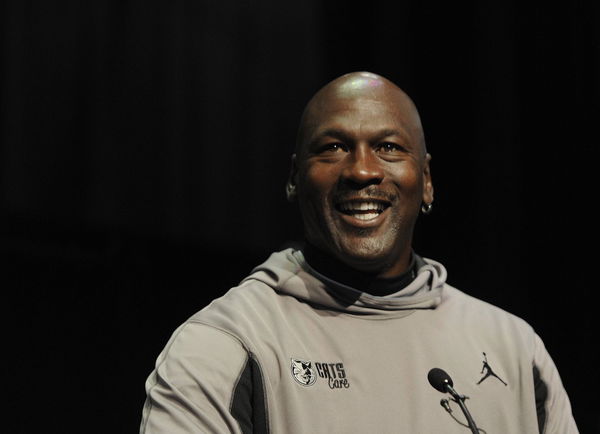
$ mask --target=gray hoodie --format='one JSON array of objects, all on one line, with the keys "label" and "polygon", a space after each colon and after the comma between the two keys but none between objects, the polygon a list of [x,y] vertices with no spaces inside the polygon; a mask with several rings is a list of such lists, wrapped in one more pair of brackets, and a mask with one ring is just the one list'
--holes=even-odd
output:
[{"label": "gray hoodie", "polygon": [[456,391],[469,397],[466,403],[478,427],[488,434],[578,433],[568,399],[555,366],[540,339],[525,321],[447,285],[445,268],[435,261],[419,259],[420,268],[414,281],[398,292],[384,297],[373,296],[331,280],[309,267],[300,250],[289,249],[275,253],[237,286],[186,321],[173,334],[146,383],[147,396],[140,433],[412,433],[466,433],[465,420],[457,404],[449,399],[450,415],[439,403],[446,397],[428,383],[427,376],[430,368],[441,367],[452,377]]}]

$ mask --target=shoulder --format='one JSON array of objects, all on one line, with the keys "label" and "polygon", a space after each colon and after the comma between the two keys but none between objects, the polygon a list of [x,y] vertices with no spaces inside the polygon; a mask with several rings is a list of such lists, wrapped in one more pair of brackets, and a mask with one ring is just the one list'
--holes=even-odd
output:
[{"label": "shoulder", "polygon": [[212,324],[216,326],[225,324],[227,319],[234,318],[239,321],[250,316],[258,316],[270,310],[272,305],[278,303],[278,300],[281,296],[272,287],[261,281],[252,279],[245,280],[238,286],[231,288],[223,295],[215,299],[207,306],[190,317],[188,322],[193,323],[201,323]]},{"label": "shoulder", "polygon": [[444,288],[442,304],[438,308],[454,321],[460,322],[468,330],[474,333],[486,334],[500,340],[505,339],[524,347],[533,348],[537,336],[531,325],[522,318],[502,308],[468,294],[450,285],[446,284]]},{"label": "shoulder", "polygon": [[300,303],[295,299],[287,295],[279,293],[276,289],[261,281],[251,279],[243,281],[240,285],[230,289],[222,296],[213,300],[210,304],[190,317],[184,325],[184,329],[204,329],[209,328],[219,331],[213,333],[215,339],[226,340],[232,339],[238,342],[248,353],[256,353],[256,343],[268,338],[285,320],[286,314],[295,309],[288,305]]},{"label": "shoulder", "polygon": [[457,309],[463,312],[467,311],[476,316],[483,316],[498,320],[514,322],[520,326],[525,327],[530,327],[525,320],[514,314],[498,306],[474,296],[446,283],[444,288],[443,303],[447,305],[453,309]]},{"label": "shoulder", "polygon": [[185,360],[197,359],[207,356],[211,359],[216,355],[224,355],[224,360],[232,360],[232,358],[241,360],[245,359],[248,351],[243,342],[233,334],[221,328],[195,321],[190,319],[177,328],[173,333],[157,362],[157,367],[164,363],[178,364]]}]

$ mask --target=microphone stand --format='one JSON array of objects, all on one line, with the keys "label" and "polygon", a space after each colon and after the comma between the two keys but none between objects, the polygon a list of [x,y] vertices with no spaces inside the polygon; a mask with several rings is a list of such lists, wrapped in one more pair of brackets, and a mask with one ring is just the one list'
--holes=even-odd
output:
[{"label": "microphone stand", "polygon": [[458,394],[450,384],[446,381],[445,386],[447,390],[452,396],[454,401],[458,404],[467,420],[468,425],[470,429],[473,434],[479,434],[479,430],[476,425],[473,419],[464,402],[468,397]]}]

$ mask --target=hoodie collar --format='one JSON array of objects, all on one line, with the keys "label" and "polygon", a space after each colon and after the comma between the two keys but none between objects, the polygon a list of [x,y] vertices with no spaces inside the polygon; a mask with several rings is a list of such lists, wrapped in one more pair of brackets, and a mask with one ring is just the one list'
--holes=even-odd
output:
[{"label": "hoodie collar", "polygon": [[272,254],[266,262],[255,268],[251,274],[242,283],[248,280],[258,280],[270,286],[277,292],[292,296],[299,300],[312,304],[316,307],[325,308],[336,311],[360,315],[393,316],[406,315],[417,309],[432,309],[438,306],[441,301],[442,291],[446,278],[446,270],[440,263],[415,255],[418,266],[417,274],[410,284],[396,292],[385,296],[377,296],[369,294],[362,288],[355,288],[333,280],[315,270],[307,263],[301,250],[291,248]]},{"label": "hoodie collar", "polygon": [[322,276],[326,276],[328,280],[337,282],[355,288],[372,295],[385,296],[396,292],[409,285],[416,276],[419,268],[424,263],[417,264],[417,255],[411,252],[411,260],[407,270],[402,275],[391,278],[381,278],[373,274],[361,272],[340,262],[309,243],[305,242],[300,249],[308,266],[316,271]]}]

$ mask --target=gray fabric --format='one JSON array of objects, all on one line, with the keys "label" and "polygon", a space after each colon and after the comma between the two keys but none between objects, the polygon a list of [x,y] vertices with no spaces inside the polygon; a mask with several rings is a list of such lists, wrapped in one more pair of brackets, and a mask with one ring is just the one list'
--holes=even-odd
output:
[{"label": "gray fabric", "polygon": [[[330,281],[309,268],[299,250],[288,249],[274,254],[239,285],[195,315],[177,330],[161,355],[147,383],[147,398],[141,427],[141,433],[242,432],[230,411],[233,391],[251,353],[260,367],[267,406],[267,423],[271,433],[464,433],[465,429],[453,420],[440,405],[441,394],[428,384],[426,373],[435,366],[450,373],[457,391],[470,397],[467,404],[478,426],[488,433],[538,433],[533,371],[535,365],[547,388],[545,433],[566,434],[578,432],[572,417],[569,401],[554,365],[541,340],[524,321],[500,309],[465,294],[446,283],[446,271],[440,263],[426,259],[413,282],[398,293],[383,297],[375,297]],[[489,369],[483,369],[484,353],[487,365],[495,373],[481,381]],[[455,417],[462,419],[459,408],[452,402]]]}]

